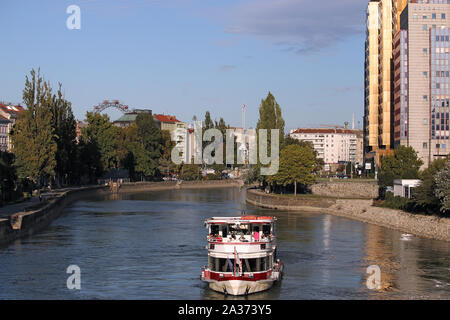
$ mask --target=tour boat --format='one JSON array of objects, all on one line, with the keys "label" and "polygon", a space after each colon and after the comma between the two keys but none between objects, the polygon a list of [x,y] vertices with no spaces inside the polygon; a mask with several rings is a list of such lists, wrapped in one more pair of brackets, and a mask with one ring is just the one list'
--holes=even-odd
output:
[{"label": "tour boat", "polygon": [[203,267],[201,273],[201,280],[207,282],[212,290],[231,295],[244,295],[259,292],[271,288],[274,282],[281,279],[284,264],[277,258],[277,247],[275,234],[276,218],[265,216],[241,216],[237,217],[213,217],[204,221],[209,231],[207,239],[208,259],[208,266]]}]

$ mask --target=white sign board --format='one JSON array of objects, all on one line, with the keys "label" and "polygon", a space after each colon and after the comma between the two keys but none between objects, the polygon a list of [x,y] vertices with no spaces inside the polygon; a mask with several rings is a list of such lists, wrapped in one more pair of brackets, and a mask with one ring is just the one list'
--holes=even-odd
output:
[{"label": "white sign board", "polygon": [[367,170],[371,170],[371,163],[366,163],[365,166],[366,171]]}]

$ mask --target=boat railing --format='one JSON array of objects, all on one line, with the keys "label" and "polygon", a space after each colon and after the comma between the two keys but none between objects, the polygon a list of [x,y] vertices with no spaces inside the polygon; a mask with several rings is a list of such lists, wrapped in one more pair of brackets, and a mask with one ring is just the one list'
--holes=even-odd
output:
[{"label": "boat railing", "polygon": [[226,243],[267,243],[272,241],[276,238],[272,235],[264,236],[256,238],[252,235],[236,236],[237,237],[229,236],[225,237],[209,235],[207,239],[209,242]]}]

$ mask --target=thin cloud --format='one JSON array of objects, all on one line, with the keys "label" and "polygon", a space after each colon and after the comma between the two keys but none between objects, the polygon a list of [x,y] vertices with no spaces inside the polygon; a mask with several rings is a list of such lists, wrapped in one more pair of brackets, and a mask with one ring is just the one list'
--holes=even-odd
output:
[{"label": "thin cloud", "polygon": [[220,66],[219,70],[223,72],[231,71],[232,70],[236,68],[236,66],[234,65],[223,65],[221,66]]},{"label": "thin cloud", "polygon": [[366,1],[357,0],[323,0],[319,1],[315,0],[247,0],[246,2],[233,8],[228,17],[230,24],[224,31],[233,34],[251,35],[267,39],[287,51],[302,55],[313,53],[337,43],[351,36],[364,32],[364,22]]}]

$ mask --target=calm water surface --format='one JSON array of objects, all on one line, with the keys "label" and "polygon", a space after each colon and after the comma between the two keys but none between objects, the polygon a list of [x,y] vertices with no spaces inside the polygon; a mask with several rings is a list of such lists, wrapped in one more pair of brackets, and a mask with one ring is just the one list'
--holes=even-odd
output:
[{"label": "calm water surface", "polygon": [[[228,299],[450,299],[450,244],[416,237],[406,238],[399,232],[330,215],[284,212],[257,208],[244,203],[244,194],[234,188],[221,189],[168,191],[110,196],[97,196],[74,203],[44,231],[29,238],[20,240],[0,249],[0,299],[225,299],[223,295],[212,291],[199,280],[201,266],[207,264],[206,233],[203,222],[207,217],[239,215],[243,208],[250,214],[273,215],[278,218],[279,257],[286,265],[284,279],[268,291],[244,297],[225,297]],[[366,267],[376,264],[381,268],[384,291],[373,291],[366,288]],[[81,268],[81,290],[68,290],[66,268],[74,264]]]}]

